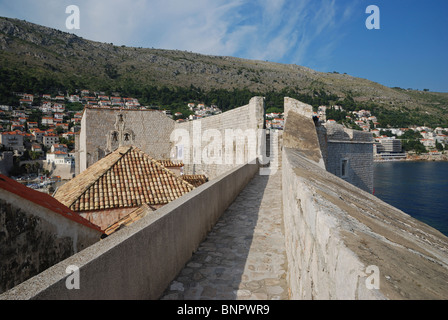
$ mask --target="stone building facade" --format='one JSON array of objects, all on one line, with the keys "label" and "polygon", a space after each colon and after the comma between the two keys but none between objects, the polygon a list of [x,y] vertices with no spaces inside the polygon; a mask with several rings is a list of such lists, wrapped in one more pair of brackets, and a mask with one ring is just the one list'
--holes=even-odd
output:
[{"label": "stone building facade", "polygon": [[323,157],[327,171],[337,176],[363,190],[373,194],[374,184],[373,178],[374,172],[373,163],[373,146],[374,142],[372,133],[348,129],[338,124],[326,124],[317,128],[320,143]]},{"label": "stone building facade", "polygon": [[169,159],[170,153],[170,135],[174,128],[175,122],[164,114],[162,112],[150,110],[126,110],[112,109],[86,108],[82,117],[80,134],[76,138],[76,168],[75,173],[79,174],[95,163],[122,146],[136,146],[155,159]]},{"label": "stone building facade", "polygon": [[[259,153],[259,130],[264,129],[264,97],[253,97],[248,105],[217,115],[198,120],[181,123],[177,123],[161,112],[149,110],[128,110],[89,108],[85,108],[81,124],[81,132],[76,138],[76,175],[83,172],[92,165],[114,151],[123,146],[135,146],[153,158],[159,160],[172,159],[181,160],[185,163],[184,174],[195,175],[205,175],[211,179],[216,177],[239,164],[243,164],[256,158]],[[224,157],[232,152],[225,151],[232,151],[233,158],[229,160]],[[240,159],[235,159],[241,153]]]}]

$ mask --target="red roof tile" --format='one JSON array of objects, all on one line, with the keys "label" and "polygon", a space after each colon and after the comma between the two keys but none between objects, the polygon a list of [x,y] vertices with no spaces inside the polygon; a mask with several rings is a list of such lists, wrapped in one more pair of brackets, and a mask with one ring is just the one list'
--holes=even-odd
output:
[{"label": "red roof tile", "polygon": [[194,186],[178,177],[159,162],[153,159],[136,147],[121,147],[93,165],[66,184],[59,188],[55,195],[57,199],[75,211],[80,212],[138,207],[143,204],[156,205],[163,205],[170,202],[194,189]]}]

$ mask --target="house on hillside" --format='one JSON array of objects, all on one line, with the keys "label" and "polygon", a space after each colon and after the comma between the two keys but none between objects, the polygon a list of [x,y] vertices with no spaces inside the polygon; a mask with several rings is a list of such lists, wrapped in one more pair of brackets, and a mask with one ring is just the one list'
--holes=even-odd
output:
[{"label": "house on hillside", "polygon": [[46,160],[47,164],[52,164],[56,167],[59,165],[68,165],[73,166],[75,165],[74,160],[75,162],[74,157],[66,152],[62,151],[56,151],[52,152],[48,152],[46,155]]},{"label": "house on hillside", "polygon": [[19,101],[21,106],[32,106],[33,100],[27,99],[20,99]]},{"label": "house on hillside", "polygon": [[47,148],[51,148],[52,145],[55,144],[59,143],[59,136],[53,133],[46,133],[43,137],[43,143]]},{"label": "house on hillside", "polygon": [[20,131],[12,131],[10,132],[2,132],[0,135],[0,143],[6,150],[10,150],[14,151],[18,153],[21,153],[25,151],[24,144],[24,133]]},{"label": "house on hillside", "polygon": [[38,153],[42,153],[43,151],[43,150],[41,145],[37,143],[33,143],[31,147],[31,151]]},{"label": "house on hillside", "polygon": [[54,124],[54,118],[52,117],[42,117],[41,122],[42,125],[45,126],[50,126]]}]

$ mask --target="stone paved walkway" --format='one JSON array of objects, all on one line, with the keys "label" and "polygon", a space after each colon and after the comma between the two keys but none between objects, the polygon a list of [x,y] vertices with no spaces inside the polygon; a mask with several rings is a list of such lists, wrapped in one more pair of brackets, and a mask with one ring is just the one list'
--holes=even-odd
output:
[{"label": "stone paved walkway", "polygon": [[288,299],[288,291],[286,279],[286,257],[284,241],[281,190],[281,170],[272,176],[261,176],[257,174],[222,216],[214,228],[178,276],[171,284],[161,299],[188,300],[255,300]]}]

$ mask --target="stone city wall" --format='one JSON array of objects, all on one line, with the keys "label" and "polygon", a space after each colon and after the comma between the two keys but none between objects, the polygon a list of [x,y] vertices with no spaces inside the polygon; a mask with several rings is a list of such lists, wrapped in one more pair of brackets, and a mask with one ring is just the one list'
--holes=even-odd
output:
[{"label": "stone city wall", "polygon": [[[185,174],[203,174],[212,179],[237,166],[254,160],[258,156],[259,146],[259,129],[263,129],[264,125],[264,97],[255,97],[250,100],[249,104],[223,113],[222,114],[184,123],[176,123],[175,128],[176,133],[173,135],[171,140],[173,149],[171,156],[176,158],[176,146],[183,149],[181,159],[185,164]],[[237,139],[243,138],[247,134],[245,141],[246,142],[239,144]],[[238,157],[240,150],[244,157]],[[234,142],[227,143],[227,138]],[[230,158],[227,158],[228,155],[234,155]]]},{"label": "stone city wall", "polygon": [[7,151],[3,151],[5,152],[0,153],[0,174],[2,174],[8,176],[9,176],[10,171],[13,169],[13,152]]},{"label": "stone city wall", "polygon": [[[104,239],[17,286],[0,296],[0,300],[112,300],[119,299],[150,300],[159,298],[170,283],[179,273],[223,213],[258,171],[259,165],[246,164],[237,167],[199,187],[154,212],[150,212],[144,218]],[[79,268],[79,289],[67,288],[67,283],[73,275],[67,274],[67,268],[72,266]]]},{"label": "stone city wall", "polygon": [[49,210],[4,190],[0,190],[0,237],[0,293],[12,288],[16,285],[36,275],[52,266],[100,240],[101,233],[69,220]]},{"label": "stone city wall", "polygon": [[[283,140],[297,142],[284,147],[282,159],[282,184],[285,239],[288,262],[288,278],[292,299],[446,299],[448,295],[448,238],[433,228],[415,219],[346,181],[325,170],[314,149],[319,140],[316,133],[311,130],[302,130],[311,127],[312,119],[302,114],[288,112]],[[306,141],[311,151],[303,150],[300,141]],[[290,127],[298,123],[300,127]]]}]

